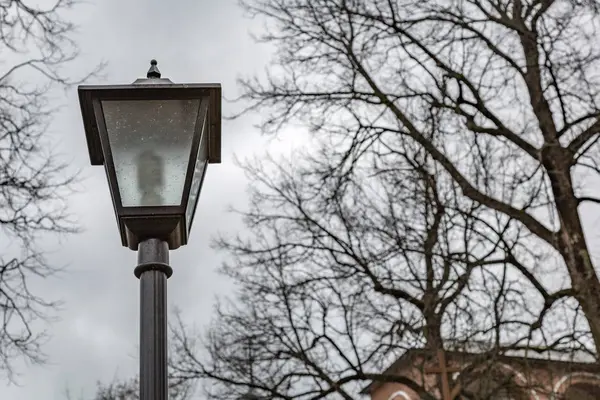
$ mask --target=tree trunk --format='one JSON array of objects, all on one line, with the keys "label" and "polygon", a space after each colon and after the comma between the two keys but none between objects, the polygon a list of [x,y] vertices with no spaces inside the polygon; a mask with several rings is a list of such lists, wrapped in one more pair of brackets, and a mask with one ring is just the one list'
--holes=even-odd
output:
[{"label": "tree trunk", "polygon": [[600,351],[600,282],[590,258],[578,209],[578,202],[573,189],[573,184],[570,170],[571,164],[565,153],[565,149],[558,146],[554,147],[543,153],[542,158],[550,179],[553,194],[561,226],[557,238],[557,247],[563,257],[570,276],[575,295],[589,324],[597,352]]}]

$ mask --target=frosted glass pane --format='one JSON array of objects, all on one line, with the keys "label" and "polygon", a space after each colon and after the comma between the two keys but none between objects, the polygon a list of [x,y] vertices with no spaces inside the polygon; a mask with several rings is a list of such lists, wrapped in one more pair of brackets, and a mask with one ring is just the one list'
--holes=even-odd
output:
[{"label": "frosted glass pane", "polygon": [[199,196],[208,160],[208,133],[204,124],[202,130],[202,135],[200,143],[200,146],[193,174],[189,198],[186,209],[186,222],[188,230],[190,229],[194,212]]},{"label": "frosted glass pane", "polygon": [[102,104],[106,126],[116,172],[118,188],[123,207],[142,206],[180,205],[182,196],[200,100],[104,100]]}]

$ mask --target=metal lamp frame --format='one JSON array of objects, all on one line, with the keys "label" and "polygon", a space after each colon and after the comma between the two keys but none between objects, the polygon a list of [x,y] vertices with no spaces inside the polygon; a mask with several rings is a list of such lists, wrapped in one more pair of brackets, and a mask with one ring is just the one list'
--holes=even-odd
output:
[{"label": "metal lamp frame", "polygon": [[[78,91],[91,164],[105,166],[105,168],[120,232],[122,245],[137,251],[140,242],[152,238],[159,239],[167,242],[170,249],[175,249],[187,243],[197,201],[193,204],[188,204],[193,176],[199,151],[206,151],[205,157],[206,163],[221,163],[221,84],[173,84],[167,79],[141,79],[130,85],[95,85],[79,86]],[[113,159],[101,101],[120,100],[142,101],[147,100],[193,100],[200,100],[198,117],[196,122],[181,201],[180,205],[166,206],[123,207],[117,181],[116,171]],[[194,207],[188,224],[185,217],[187,207]]]}]

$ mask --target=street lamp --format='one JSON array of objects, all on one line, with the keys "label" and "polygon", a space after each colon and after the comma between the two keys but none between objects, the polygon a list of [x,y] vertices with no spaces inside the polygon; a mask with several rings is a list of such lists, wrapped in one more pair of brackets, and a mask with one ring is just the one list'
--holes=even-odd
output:
[{"label": "street lamp", "polygon": [[92,165],[104,165],[119,229],[122,245],[138,251],[138,264],[134,272],[140,280],[140,400],[166,400],[168,395],[167,368],[167,332],[166,299],[167,279],[173,273],[169,263],[169,251],[187,243],[197,203],[208,163],[220,163],[221,139],[221,84],[175,84],[168,79],[161,78],[156,61],[152,60],[146,79],[139,79],[129,85],[107,85],[79,86],[78,91],[90,158]]}]

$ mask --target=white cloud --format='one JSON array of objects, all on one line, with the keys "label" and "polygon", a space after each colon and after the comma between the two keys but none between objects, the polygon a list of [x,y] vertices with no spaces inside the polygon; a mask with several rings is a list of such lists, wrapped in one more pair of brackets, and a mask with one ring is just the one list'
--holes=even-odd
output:
[{"label": "white cloud", "polygon": [[[20,387],[10,385],[0,389],[2,399],[35,400],[64,399],[64,390],[67,385],[76,393],[92,394],[97,380],[109,381],[117,374],[129,377],[137,372],[138,318],[138,281],[133,275],[136,253],[121,247],[103,168],[90,166],[76,90],[67,93],[57,92],[54,98],[65,105],[54,120],[49,132],[66,160],[72,160],[74,169],[82,169],[85,177],[81,192],[71,198],[72,209],[86,230],[83,234],[70,237],[58,244],[52,238],[45,246],[53,250],[50,259],[57,264],[68,266],[67,272],[59,278],[36,283],[37,294],[65,300],[65,307],[59,314],[61,320],[48,327],[52,338],[45,348],[52,364],[41,367],[21,366]],[[100,59],[109,62],[105,77],[90,83],[104,84],[129,83],[145,75],[150,59],[157,58],[162,75],[176,82],[221,82],[226,98],[234,98],[237,94],[235,79],[241,74],[260,72],[269,56],[268,49],[255,44],[248,34],[253,22],[243,18],[235,0],[181,0],[174,2],[154,0],[103,0],[93,4],[83,4],[69,14],[80,28],[78,38],[83,57],[72,66],[72,74],[80,74],[91,69]],[[172,253],[171,262],[175,272],[169,283],[169,306],[181,308],[184,318],[200,326],[210,321],[214,296],[227,293],[231,288],[226,280],[215,273],[222,256],[209,249],[209,238],[220,230],[233,231],[241,228],[240,222],[225,210],[228,205],[244,206],[245,202],[245,180],[243,174],[233,163],[233,154],[243,159],[270,148],[280,152],[302,143],[298,135],[290,135],[290,140],[269,142],[255,131],[251,117],[234,121],[223,121],[223,164],[209,166],[194,223],[190,244]],[[232,113],[233,105],[224,102],[224,114]]]}]

